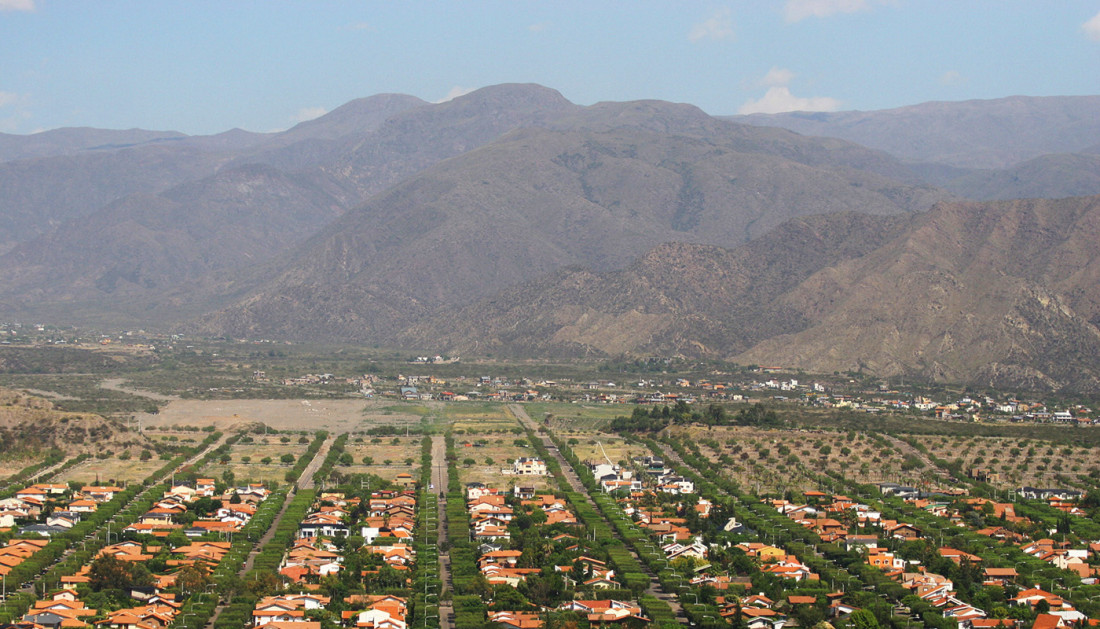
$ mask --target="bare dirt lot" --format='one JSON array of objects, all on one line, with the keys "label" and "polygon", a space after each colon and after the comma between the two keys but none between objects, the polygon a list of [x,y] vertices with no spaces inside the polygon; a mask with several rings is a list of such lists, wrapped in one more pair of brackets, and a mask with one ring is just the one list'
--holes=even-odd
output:
[{"label": "bare dirt lot", "polygon": [[325,430],[335,433],[354,432],[384,425],[400,426],[420,424],[422,407],[406,406],[410,412],[404,412],[406,405],[392,400],[347,399],[340,400],[178,400],[170,402],[158,414],[140,414],[142,426],[161,426],[184,425],[199,426],[214,425],[223,430],[238,424],[260,422],[278,430]]}]

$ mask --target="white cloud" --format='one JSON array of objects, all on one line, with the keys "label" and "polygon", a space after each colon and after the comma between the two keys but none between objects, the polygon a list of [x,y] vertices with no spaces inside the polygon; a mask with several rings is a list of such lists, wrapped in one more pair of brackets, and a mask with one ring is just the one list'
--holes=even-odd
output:
[{"label": "white cloud", "polygon": [[784,10],[787,22],[796,22],[811,17],[823,18],[840,13],[852,13],[869,9],[869,4],[867,0],[787,0]]},{"label": "white cloud", "polygon": [[22,11],[29,12],[35,10],[35,0],[0,0],[0,11]]},{"label": "white cloud", "polygon": [[373,32],[376,30],[374,26],[367,22],[359,22],[355,23],[349,24],[344,27],[347,30],[362,31],[366,31]]},{"label": "white cloud", "polygon": [[32,118],[31,113],[25,108],[26,100],[24,95],[7,92],[0,92],[0,110],[3,114],[0,118],[0,132],[9,133],[26,133],[25,128],[26,123]]},{"label": "white cloud", "polygon": [[759,85],[770,87],[788,85],[795,76],[793,72],[788,69],[773,67],[769,71],[759,83]]},{"label": "white cloud", "polygon": [[328,110],[323,107],[316,106],[318,107],[308,107],[300,109],[293,120],[298,123],[314,119],[324,115],[328,113]]},{"label": "white cloud", "polygon": [[1082,29],[1088,38],[1094,41],[1100,41],[1100,13],[1098,13],[1082,25]]},{"label": "white cloud", "polygon": [[474,91],[476,88],[465,87],[456,85],[450,89],[446,96],[439,100],[433,102],[437,103],[441,103],[449,101]]},{"label": "white cloud", "polygon": [[763,97],[757,100],[749,100],[739,109],[739,113],[743,115],[758,113],[780,113],[794,111],[835,111],[839,109],[841,104],[839,100],[829,97],[814,97],[804,98],[794,96],[786,86],[775,86],[769,88]]},{"label": "white cloud", "polygon": [[528,26],[528,30],[532,32],[542,32],[550,28],[551,24],[548,22],[542,22],[540,23],[532,24]]},{"label": "white cloud", "polygon": [[964,77],[958,72],[954,70],[951,70],[946,72],[939,77],[939,83],[944,86],[952,86],[966,83],[966,78]]},{"label": "white cloud", "polygon": [[726,7],[718,10],[708,19],[693,26],[688,35],[688,39],[692,42],[698,42],[705,39],[722,40],[729,40],[734,38],[734,32],[732,19],[730,10]]}]

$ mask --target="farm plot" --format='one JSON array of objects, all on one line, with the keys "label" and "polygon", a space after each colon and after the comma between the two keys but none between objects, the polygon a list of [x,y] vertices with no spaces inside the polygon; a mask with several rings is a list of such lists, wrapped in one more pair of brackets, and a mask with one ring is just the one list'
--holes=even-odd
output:
[{"label": "farm plot", "polygon": [[610,421],[619,416],[629,416],[633,409],[633,405],[618,404],[557,403],[532,403],[524,406],[529,416],[537,422],[542,423],[549,417],[551,428],[557,433],[563,433],[573,431],[598,431],[604,428]]},{"label": "farm plot", "polygon": [[346,453],[351,455],[353,463],[349,466],[339,465],[336,469],[342,474],[372,474],[391,481],[400,473],[410,473],[417,479],[420,461],[420,439],[416,437],[361,438],[357,437],[349,441],[345,448]]},{"label": "farm plot", "polygon": [[214,426],[220,430],[261,423],[275,430],[325,430],[335,433],[362,431],[385,425],[402,427],[419,425],[425,410],[430,410],[435,406],[442,406],[442,402],[425,402],[410,404],[392,400],[360,399],[296,400],[292,399],[196,400],[178,400],[170,402],[156,414],[141,413],[139,418],[143,426],[157,427],[184,426]]},{"label": "farm plot", "polygon": [[817,476],[828,472],[839,473],[854,481],[868,483],[888,481],[922,485],[943,482],[938,474],[906,448],[899,447],[899,443],[878,435],[824,431],[794,430],[773,430],[745,427],[728,427],[700,428],[678,428],[673,433],[698,443],[703,453],[716,462],[716,468],[745,487],[765,492],[818,489]]},{"label": "farm plot", "polygon": [[1083,446],[1075,446],[1036,439],[1024,439],[1004,437],[945,437],[922,435],[914,437],[932,456],[957,464],[963,474],[979,469],[991,485],[1001,489],[1009,489],[1022,486],[1047,487],[1062,486],[1066,484],[1095,485],[1095,475],[1100,475],[1100,449]]},{"label": "farm plot", "polygon": [[141,482],[166,463],[156,456],[142,462],[138,456],[132,456],[127,459],[121,459],[117,454],[104,458],[93,457],[58,474],[54,475],[51,482],[64,483],[75,481],[86,484],[100,484],[123,485],[135,482]]},{"label": "farm plot", "polygon": [[574,452],[581,461],[603,463],[609,460],[613,463],[623,463],[628,467],[632,458],[651,454],[646,446],[639,444],[631,444],[619,437],[602,433],[573,431],[558,434],[572,447]]},{"label": "farm plot", "polygon": [[[205,475],[214,478],[221,478],[226,471],[231,471],[238,483],[247,482],[283,482],[286,472],[290,470],[299,457],[307,451],[308,443],[299,443],[300,436],[289,437],[272,435],[265,437],[257,436],[253,443],[236,443],[230,449],[228,462],[214,461],[201,472]],[[290,438],[289,443],[283,443],[282,438]],[[286,455],[293,458],[283,460]]]},{"label": "farm plot", "polygon": [[502,470],[512,470],[512,461],[524,457],[533,457],[537,455],[527,442],[526,435],[518,436],[510,433],[506,435],[499,433],[468,433],[455,435],[456,462],[462,483],[480,482],[492,486],[506,489],[514,485],[533,487],[537,490],[551,488],[548,476],[522,476],[506,474]]},{"label": "farm plot", "polygon": [[447,422],[451,423],[456,435],[466,432],[475,432],[480,434],[501,433],[513,433],[518,435],[523,433],[516,419],[506,405],[493,402],[453,402],[447,404],[442,410],[440,418]]}]

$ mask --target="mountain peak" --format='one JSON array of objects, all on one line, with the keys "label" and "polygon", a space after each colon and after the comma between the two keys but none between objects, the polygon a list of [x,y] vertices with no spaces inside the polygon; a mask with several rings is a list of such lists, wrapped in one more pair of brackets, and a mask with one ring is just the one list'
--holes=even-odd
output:
[{"label": "mountain peak", "polygon": [[554,89],[531,83],[508,83],[481,88],[440,104],[444,107],[464,108],[535,109],[549,112],[575,107],[561,93]]},{"label": "mountain peak", "polygon": [[317,118],[300,123],[282,134],[288,140],[307,139],[333,139],[350,134],[371,132],[381,126],[386,120],[395,115],[428,103],[412,95],[386,93],[353,100]]}]

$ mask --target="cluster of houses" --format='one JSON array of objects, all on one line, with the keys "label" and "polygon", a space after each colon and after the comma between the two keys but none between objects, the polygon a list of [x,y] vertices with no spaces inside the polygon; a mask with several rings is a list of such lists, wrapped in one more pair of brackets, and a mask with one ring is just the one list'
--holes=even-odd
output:
[{"label": "cluster of houses", "polygon": [[658,492],[674,495],[691,494],[695,493],[695,486],[693,481],[673,473],[671,469],[665,466],[664,461],[658,457],[645,456],[636,458],[634,464],[640,472],[636,474],[633,470],[611,462],[586,462],[587,467],[603,491],[607,493],[612,493],[617,491],[626,493],[643,491],[647,487],[651,486]]},{"label": "cluster of houses", "polygon": [[39,539],[15,539],[0,548],[0,577],[6,578],[13,568],[20,564],[32,555],[45,547],[48,541]]},{"label": "cluster of houses", "polygon": [[[312,593],[298,593],[269,596],[259,600],[254,610],[252,626],[261,629],[321,629],[322,621],[310,619],[310,612],[324,609],[332,603],[330,597]],[[340,613],[344,626],[366,629],[407,629],[407,599],[392,595],[369,595],[357,594],[345,597],[343,601],[345,609]]]},{"label": "cluster of houses", "polygon": [[[772,500],[771,504],[780,512],[802,525],[814,531],[825,541],[842,543],[848,550],[858,550],[862,552],[867,563],[882,570],[886,576],[894,580],[921,600],[940,610],[945,617],[957,620],[961,629],[965,629],[970,620],[986,618],[986,612],[958,599],[951,580],[927,570],[914,561],[905,561],[879,544],[880,537],[903,541],[919,539],[923,536],[919,528],[911,524],[883,518],[877,510],[842,495],[829,495],[822,492],[807,492],[806,496],[827,504],[819,507],[791,503],[785,500]],[[940,555],[958,562],[968,561],[972,556],[950,548],[943,548]],[[850,534],[846,525],[830,515],[843,517],[864,530],[877,530],[875,534]]]},{"label": "cluster of houses", "polygon": [[[1004,521],[1006,526],[991,526],[979,529],[974,532],[1005,542],[1014,543],[1025,553],[1052,564],[1061,569],[1072,571],[1080,577],[1082,583],[1088,585],[1097,583],[1100,578],[1100,569],[1089,562],[1100,556],[1100,543],[1092,543],[1082,548],[1071,548],[1067,542],[1059,542],[1049,539],[1030,540],[1023,533],[1010,529],[1006,525],[1031,525],[1032,521],[1025,516],[1017,515],[1014,503],[1003,503],[984,498],[976,497],[961,500],[965,504],[988,513],[994,518]],[[1083,493],[1075,490],[1053,489],[1038,489],[1025,487],[1018,493],[1026,498],[1034,500],[1045,500],[1050,507],[1071,515],[1085,515],[1077,504]],[[932,499],[910,496],[906,501],[927,512],[944,518],[957,525],[964,526],[964,520],[962,514],[945,502]],[[941,554],[954,560],[961,554],[968,561],[979,564],[982,558],[950,549],[941,549]],[[944,550],[955,553],[949,557]],[[1003,572],[1007,569],[989,568]]]},{"label": "cluster of houses", "polygon": [[[805,492],[806,497],[815,500],[815,505],[795,504],[782,499],[769,501],[778,511],[818,533],[822,540],[841,543],[848,549],[862,552],[867,563],[877,568],[921,600],[939,609],[944,616],[958,621],[960,629],[980,629],[996,626],[1001,622],[988,619],[985,611],[959,599],[950,579],[929,571],[916,560],[905,560],[880,545],[880,539],[910,540],[922,538],[921,530],[911,524],[885,519],[873,508],[841,495],[831,495],[820,492]],[[992,527],[975,532],[1019,543],[1020,549],[1027,554],[1079,575],[1083,584],[1096,584],[1100,571],[1088,562],[1100,555],[1100,543],[1091,544],[1088,548],[1073,549],[1067,544],[1048,539],[1021,542],[1018,534],[1009,539],[1003,527]],[[1005,601],[1010,605],[1035,607],[1044,600],[1049,611],[1043,621],[1049,628],[1075,626],[1088,619],[1065,599],[1037,587],[1026,587]],[[983,498],[968,498],[962,501],[971,507],[988,512],[1008,523],[1031,523],[1026,517],[1016,515],[1013,503],[1000,503]],[[963,525],[962,515],[948,503],[912,495],[905,500],[926,512],[945,518],[958,525]],[[1014,568],[982,567],[983,586],[1017,587],[1019,576]],[[958,565],[966,564],[981,567],[983,559],[979,556],[949,547],[939,547],[937,553]],[[746,553],[782,555],[783,550],[745,545]],[[851,533],[840,518],[864,531]],[[868,530],[878,531],[869,535]]]},{"label": "cluster of houses", "polygon": [[821,577],[815,573],[796,556],[788,553],[783,549],[758,542],[741,542],[734,547],[741,549],[749,557],[755,560],[761,572],[772,574],[780,578],[789,579],[795,582],[810,581],[818,581]]},{"label": "cluster of houses", "polygon": [[[179,613],[180,603],[169,597],[152,596],[140,604],[131,607],[108,611],[102,614],[96,609],[87,607],[75,589],[65,588],[54,592],[47,598],[35,601],[32,607],[23,618],[23,624],[14,626],[53,628],[90,628],[94,626],[125,629],[163,628],[169,626]],[[104,615],[104,619],[93,621],[93,618]]]},{"label": "cluster of houses", "polygon": [[[335,542],[336,538],[345,538],[354,532],[362,534],[364,545],[354,551],[372,559],[362,565],[358,577],[368,579],[385,567],[404,573],[401,579],[406,586],[411,580],[408,575],[415,564],[416,554],[411,542],[416,518],[415,492],[410,490],[380,490],[372,493],[364,506],[362,499],[335,492],[322,492],[299,524],[297,538],[282,559],[277,571],[289,589],[300,592],[266,597],[258,603],[253,613],[253,626],[268,629],[320,629],[322,621],[309,619],[309,611],[325,609],[331,602],[330,598],[316,594],[325,578],[343,573],[347,569],[344,555]],[[344,598],[341,619],[345,626],[372,629],[405,629],[407,625],[407,599],[392,595],[352,595]]]},{"label": "cluster of houses", "polygon": [[66,484],[38,483],[20,490],[14,496],[0,501],[0,529],[17,527],[20,534],[32,533],[47,537],[69,530],[79,522],[84,515],[95,512],[100,504],[107,502],[123,491],[121,487],[92,485],[75,490]]},{"label": "cluster of houses", "polygon": [[80,596],[79,587],[90,582],[91,564],[87,564],[74,574],[62,577],[59,590],[36,602],[21,621],[30,627],[89,629],[94,626],[117,629],[161,629],[172,624],[180,612],[182,602],[178,599],[175,591],[180,573],[188,568],[202,575],[210,575],[231,547],[229,542],[193,542],[170,550],[135,541],[126,541],[101,548],[96,557],[111,557],[128,566],[148,562],[163,552],[170,552],[164,573],[152,573],[152,585],[131,588],[129,593],[134,606],[102,611],[88,607]]},{"label": "cluster of houses", "polygon": [[[478,542],[481,555],[478,561],[479,569],[490,584],[505,584],[515,586],[524,580],[528,574],[538,574],[540,568],[528,569],[517,568],[521,553],[504,548],[511,537],[508,524],[515,518],[515,509],[508,504],[507,496],[502,490],[475,482],[466,485],[467,512],[470,518],[473,541]],[[550,526],[555,524],[578,525],[576,517],[568,508],[564,500],[549,494],[536,494],[534,488],[517,486],[513,490],[513,495],[525,513],[532,513],[537,509],[547,516],[541,526]]]},{"label": "cluster of houses", "polygon": [[[776,601],[761,593],[751,593],[740,596],[718,596],[717,601],[720,607],[720,615],[731,622],[736,615],[740,613],[742,625],[748,629],[781,629],[790,622],[790,614],[800,606],[814,606],[818,602],[816,596],[790,595],[784,600]],[[828,616],[833,619],[843,619],[858,609],[841,601],[845,594],[842,592],[826,593]]]},{"label": "cluster of houses", "polygon": [[[173,484],[153,506],[134,523],[123,530],[128,533],[164,537],[180,529],[187,537],[196,538],[211,534],[227,536],[239,531],[249,522],[256,512],[258,504],[266,500],[271,493],[263,484],[251,484],[239,487],[230,487],[219,493],[215,479],[200,478],[193,484]],[[194,519],[183,517],[202,498],[209,498],[213,503],[213,512]],[[191,520],[189,524],[182,523],[184,519]]]},{"label": "cluster of houses", "polygon": [[[467,510],[471,519],[472,534],[479,543],[478,569],[490,585],[508,585],[516,588],[530,576],[540,574],[542,570],[538,563],[523,565],[523,551],[509,547],[510,533],[507,526],[518,514],[532,515],[540,511],[546,519],[539,517],[537,526],[547,528],[556,525],[580,528],[580,524],[564,500],[548,493],[536,493],[533,488],[515,487],[510,494],[477,482],[466,485]],[[623,588],[623,584],[606,561],[588,555],[579,538],[567,532],[547,534],[551,542],[565,550],[571,558],[570,563],[553,566],[554,572],[560,575],[567,587],[580,592]],[[649,622],[640,606],[633,602],[617,600],[578,600],[563,601],[555,610],[576,612],[591,624],[600,626]],[[516,629],[535,629],[544,625],[543,612],[504,610],[491,612],[488,620],[501,626]]]}]

